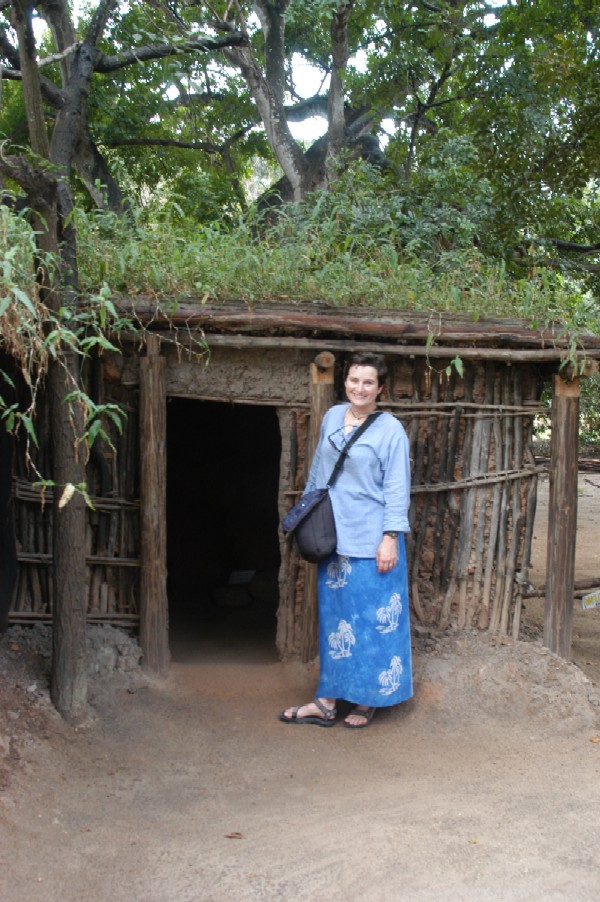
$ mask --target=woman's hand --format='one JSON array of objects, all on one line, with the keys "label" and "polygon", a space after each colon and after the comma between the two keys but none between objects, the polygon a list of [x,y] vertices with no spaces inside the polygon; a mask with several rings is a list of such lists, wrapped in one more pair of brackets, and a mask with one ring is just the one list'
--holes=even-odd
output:
[{"label": "woman's hand", "polygon": [[397,546],[397,538],[388,535],[384,535],[376,553],[376,560],[378,572],[382,573],[387,572],[393,568],[397,563],[398,559]]}]

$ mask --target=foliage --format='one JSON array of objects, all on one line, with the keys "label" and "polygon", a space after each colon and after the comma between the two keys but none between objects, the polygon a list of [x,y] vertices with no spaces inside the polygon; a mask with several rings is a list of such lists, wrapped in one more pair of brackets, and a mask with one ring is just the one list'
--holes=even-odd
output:
[{"label": "foliage", "polygon": [[[581,229],[576,238],[562,214],[562,203],[584,191],[600,162],[598,78],[600,13],[594,0],[547,0],[481,3],[452,0],[406,4],[357,0],[350,5],[346,37],[349,57],[342,73],[348,143],[365,135],[386,140],[385,161],[406,182],[420,183],[422,168],[436,158],[439,164],[439,189],[443,192],[445,155],[455,153],[464,138],[469,148],[464,160],[465,191],[471,181],[487,182],[484,200],[491,214],[479,236],[487,250],[516,268],[534,242],[555,238],[584,241]],[[97,46],[105,65],[91,80],[87,113],[90,140],[128,199],[139,205],[179,200],[189,215],[204,223],[222,219],[221,208],[226,207],[232,219],[246,205],[243,186],[256,159],[274,162],[281,150],[256,104],[256,79],[268,78],[266,17],[277,8],[284,29],[276,57],[271,55],[271,72],[282,73],[285,113],[296,120],[318,113],[326,121],[332,58],[331,18],[347,5],[336,0],[265,2],[148,4],[145,0],[105,3],[105,27]],[[253,66],[250,76],[227,51],[203,52],[189,41],[209,34],[226,34],[243,27],[247,31]],[[0,130],[17,142],[24,140],[25,118],[18,86],[7,80],[0,115]],[[85,4],[75,24],[77,39],[85,39],[98,4]],[[301,104],[308,96],[299,62],[322,79],[311,105]],[[60,86],[58,63],[43,67],[44,76]],[[47,56],[56,51],[48,31],[40,44],[40,55]],[[134,57],[129,65],[116,64],[129,53]],[[284,157],[299,149],[289,140]],[[157,53],[145,57],[140,51],[154,47]],[[161,49],[168,45],[175,51],[166,55]],[[41,16],[52,12],[40,4]],[[6,69],[15,62],[7,54]],[[280,86],[271,84],[273,97]]]},{"label": "foliage", "polygon": [[555,319],[576,329],[597,328],[597,308],[583,286],[556,270],[542,267],[529,278],[512,274],[501,261],[483,253],[474,241],[489,215],[485,204],[470,205],[463,195],[485,195],[487,185],[466,187],[457,175],[455,191],[446,190],[438,203],[436,191],[424,192],[422,185],[429,181],[437,185],[442,177],[449,187],[453,178],[450,167],[423,169],[420,182],[413,189],[391,190],[387,174],[356,160],[330,189],[316,192],[300,203],[289,204],[268,218],[255,210],[234,222],[201,226],[186,218],[179,207],[139,212],[134,232],[114,214],[77,212],[82,292],[91,292],[99,282],[105,282],[114,293],[158,295],[169,298],[194,295],[202,299],[288,299],[346,305],[461,313],[475,317],[520,317],[537,327]]},{"label": "foliage", "polygon": [[[528,275],[514,272],[487,250],[482,239],[492,217],[489,180],[477,180],[467,167],[474,151],[468,139],[446,136],[443,149],[420,168],[419,177],[407,185],[392,174],[356,160],[348,164],[342,159],[339,179],[329,187],[267,215],[255,208],[233,220],[227,211],[221,220],[203,225],[180,204],[146,206],[134,214],[134,222],[107,211],[75,210],[73,219],[78,235],[79,289],[83,297],[108,300],[116,294],[148,294],[172,300],[185,295],[214,300],[233,298],[249,301],[272,298],[346,305],[461,313],[474,317],[519,317],[538,328],[555,319],[563,329],[600,331],[597,303],[575,272],[541,266]],[[31,260],[31,236],[22,217],[8,217],[4,219],[24,231],[12,252],[24,261]],[[30,262],[21,275],[23,287],[32,276]],[[16,240],[5,230],[7,245]],[[97,314],[104,307],[91,303]],[[576,210],[583,216],[583,200]]]},{"label": "foliage", "polygon": [[[110,351],[118,352],[117,342],[121,333],[130,333],[140,338],[145,328],[133,316],[117,312],[111,290],[105,282],[90,284],[84,298],[77,307],[61,308],[56,312],[48,308],[40,299],[32,261],[41,257],[35,251],[35,236],[23,215],[13,215],[4,207],[0,207],[0,233],[8,240],[0,284],[0,350],[5,351],[15,361],[19,375],[27,389],[25,401],[5,401],[1,386],[16,389],[14,378],[5,370],[0,369],[0,420],[7,431],[17,433],[24,429],[28,450],[30,442],[38,446],[35,422],[38,397],[52,360],[63,366],[67,381],[71,386],[63,401],[69,407],[77,403],[84,410],[84,431],[73,438],[78,446],[84,446],[86,459],[92,445],[99,438],[113,448],[111,434],[122,431],[125,412],[118,405],[111,403],[97,403],[72,379],[64,362],[64,351],[67,347],[78,356],[83,364],[89,358]],[[199,359],[206,353],[205,343],[196,339],[184,351]],[[112,233],[105,251],[115,253],[115,241],[119,235]],[[41,485],[52,485],[50,481],[37,472]],[[123,228],[123,220],[111,215],[114,224]],[[135,257],[134,245],[128,232],[128,247]],[[34,460],[27,450],[28,463],[35,468]],[[164,339],[178,344],[176,335]],[[149,262],[144,255],[139,261],[142,266]],[[52,270],[54,261],[47,260],[47,267]],[[85,222],[86,213],[76,213]],[[103,221],[100,231],[108,224]]]},{"label": "foliage", "polygon": [[[18,433],[23,428],[28,442],[38,445],[35,424],[37,400],[51,360],[62,363],[64,347],[68,347],[83,359],[116,347],[106,336],[110,332],[114,338],[123,329],[133,329],[130,319],[118,315],[105,286],[90,296],[86,303],[76,310],[62,308],[54,313],[41,300],[33,261],[41,265],[42,259],[35,245],[35,235],[27,223],[25,211],[18,215],[11,214],[6,207],[0,207],[0,232],[6,243],[0,287],[0,348],[14,360],[27,390],[28,398],[25,404],[15,401],[8,402],[0,394],[0,418],[6,431]],[[77,442],[89,448],[98,437],[112,443],[104,425],[108,419],[120,432],[124,413],[114,404],[96,404],[75,385],[65,399],[66,404],[81,403],[85,411],[85,433],[77,437]],[[5,387],[16,388],[14,380],[8,372],[0,370],[0,376]],[[46,270],[52,272],[55,268],[53,260],[45,259]]]},{"label": "foliage", "polygon": [[600,448],[600,374],[581,380],[581,408],[579,437],[581,446],[585,448],[590,447],[596,449]]}]

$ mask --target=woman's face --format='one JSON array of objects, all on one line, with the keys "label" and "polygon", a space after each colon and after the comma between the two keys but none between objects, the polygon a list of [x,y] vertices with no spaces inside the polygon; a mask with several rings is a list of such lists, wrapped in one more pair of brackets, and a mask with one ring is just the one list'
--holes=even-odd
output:
[{"label": "woman's face", "polygon": [[369,411],[375,408],[378,397],[382,389],[378,383],[377,370],[373,366],[353,365],[349,369],[344,385],[347,397],[356,411]]}]

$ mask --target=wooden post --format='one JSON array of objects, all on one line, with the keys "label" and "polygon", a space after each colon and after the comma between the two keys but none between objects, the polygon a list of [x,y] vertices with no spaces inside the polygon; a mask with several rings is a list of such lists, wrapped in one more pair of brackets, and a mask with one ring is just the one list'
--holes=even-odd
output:
[{"label": "wooden post", "polygon": [[580,389],[578,378],[566,383],[559,375],[554,375],[551,428],[551,457],[550,470],[546,592],[544,630],[544,644],[552,651],[565,658],[570,658],[571,646],[574,585],[574,572],[577,519],[578,431]]},{"label": "wooden post", "polygon": [[167,568],[166,563],[166,361],[160,354],[160,339],[150,334],[147,338],[147,356],[140,360],[140,472],[141,564],[140,587],[140,640],[143,656],[143,665],[146,669],[160,673],[166,672],[169,662],[168,629],[168,601],[166,587]]},{"label": "wooden post", "polygon": [[[334,376],[335,356],[330,352],[321,352],[310,366],[310,428],[308,440],[307,462],[311,461],[317,445],[323,416],[334,400]],[[302,662],[308,662],[318,654],[318,615],[317,592],[317,565],[306,563],[306,571],[301,650]]]}]

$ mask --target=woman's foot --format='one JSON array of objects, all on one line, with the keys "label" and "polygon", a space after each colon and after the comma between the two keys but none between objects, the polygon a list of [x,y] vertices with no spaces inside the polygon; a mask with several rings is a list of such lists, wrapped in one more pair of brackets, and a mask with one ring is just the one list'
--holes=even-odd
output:
[{"label": "woman's foot", "polygon": [[312,724],[329,727],[335,723],[336,712],[335,699],[315,698],[316,699],[312,702],[302,706],[295,706],[279,713],[279,718],[283,723],[298,724]]},{"label": "woman's foot", "polygon": [[375,712],[375,707],[370,707],[362,705],[356,705],[344,720],[344,726],[351,728],[363,728],[368,727],[372,720]]}]

